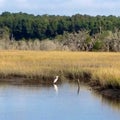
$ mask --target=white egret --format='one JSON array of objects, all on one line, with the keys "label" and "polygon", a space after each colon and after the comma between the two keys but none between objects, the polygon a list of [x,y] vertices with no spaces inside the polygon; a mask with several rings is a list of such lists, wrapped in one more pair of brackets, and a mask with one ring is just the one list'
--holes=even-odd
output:
[{"label": "white egret", "polygon": [[58,80],[59,76],[56,76],[56,77],[53,82],[55,84]]}]

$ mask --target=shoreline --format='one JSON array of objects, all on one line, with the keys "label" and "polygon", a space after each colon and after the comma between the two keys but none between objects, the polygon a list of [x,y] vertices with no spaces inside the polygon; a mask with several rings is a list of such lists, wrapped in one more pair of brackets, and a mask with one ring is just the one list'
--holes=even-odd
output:
[{"label": "shoreline", "polygon": [[[102,86],[98,83],[93,83],[93,81],[88,80],[90,79],[84,80],[83,79],[79,82],[85,83],[83,84],[90,86],[93,91],[94,89],[94,93],[95,92],[102,95],[103,97],[114,100],[120,101],[120,88],[104,87]],[[48,79],[48,81],[46,78],[42,79],[38,79],[38,78],[33,79],[22,77],[20,77],[16,76],[18,77],[13,76],[15,77],[11,76],[13,77],[0,78],[0,84],[3,83],[13,85],[38,85],[40,84],[49,85],[53,84],[53,80]],[[61,79],[59,82],[58,80],[58,84],[61,84],[62,83]],[[70,79],[68,80],[70,81],[74,81],[76,80]],[[67,77],[66,79],[68,79]]]}]

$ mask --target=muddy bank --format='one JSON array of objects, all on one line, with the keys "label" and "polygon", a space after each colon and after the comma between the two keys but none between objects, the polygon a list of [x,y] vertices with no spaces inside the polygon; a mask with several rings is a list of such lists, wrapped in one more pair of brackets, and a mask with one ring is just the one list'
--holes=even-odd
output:
[{"label": "muddy bank", "polygon": [[116,99],[120,100],[120,89],[105,89],[101,91],[101,93],[102,95],[107,97],[110,98]]},{"label": "muddy bank", "polygon": [[[49,77],[51,78],[43,77],[29,78],[30,77],[26,78],[28,77],[18,76],[16,76],[12,77],[14,76],[10,76],[5,78],[0,78],[0,83],[12,84],[15,85],[13,84],[18,85],[22,85],[29,84],[33,85],[42,84],[47,84],[45,85],[49,84],[47,85],[52,84],[53,84],[53,79],[54,81],[55,77]],[[59,85],[61,82],[61,80],[59,80],[58,83]]]},{"label": "muddy bank", "polygon": [[106,86],[102,86],[99,84],[94,84],[91,82],[88,83],[94,91],[109,99],[116,100],[120,101],[120,88],[116,87],[110,87],[108,86],[104,87]]},{"label": "muddy bank", "polygon": [[120,89],[116,88],[105,88],[97,87],[99,88],[94,87],[96,88],[93,87],[94,90],[97,90],[95,91],[101,94],[105,97],[116,100],[119,100],[120,102]]}]

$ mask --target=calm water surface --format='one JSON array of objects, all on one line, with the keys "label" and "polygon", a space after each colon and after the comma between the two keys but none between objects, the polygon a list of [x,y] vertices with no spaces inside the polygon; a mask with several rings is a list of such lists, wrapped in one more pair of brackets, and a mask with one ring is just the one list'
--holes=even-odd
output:
[{"label": "calm water surface", "polygon": [[28,86],[4,85],[0,85],[0,120],[120,120],[120,103],[118,102],[110,101],[101,97],[101,96],[96,94],[93,92],[89,90],[89,88],[82,85],[79,90],[77,84],[65,83],[64,84],[56,86],[50,85],[51,86],[36,85],[32,86]]}]

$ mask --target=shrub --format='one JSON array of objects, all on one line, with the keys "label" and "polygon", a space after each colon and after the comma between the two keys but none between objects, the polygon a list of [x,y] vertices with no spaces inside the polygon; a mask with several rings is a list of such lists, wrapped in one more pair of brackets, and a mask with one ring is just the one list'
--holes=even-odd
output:
[{"label": "shrub", "polygon": [[102,49],[103,45],[103,42],[99,40],[96,40],[93,46],[93,50],[96,50],[94,51]]}]

